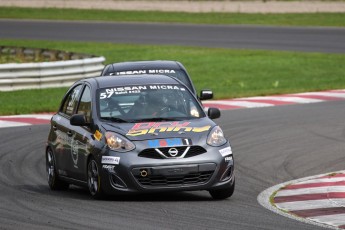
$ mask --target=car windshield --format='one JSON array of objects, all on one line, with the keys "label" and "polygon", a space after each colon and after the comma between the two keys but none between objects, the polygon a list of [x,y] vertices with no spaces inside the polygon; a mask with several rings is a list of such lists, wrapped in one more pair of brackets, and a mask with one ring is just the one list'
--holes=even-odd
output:
[{"label": "car windshield", "polygon": [[178,84],[152,84],[150,85],[139,85],[117,86],[100,89],[97,94],[99,99],[98,107],[99,115],[102,119],[118,122],[165,121],[163,120],[185,120],[205,117],[205,114],[197,101],[187,89],[184,85]]},{"label": "car windshield", "polygon": [[185,73],[185,72],[181,70],[171,69],[145,69],[141,70],[134,70],[118,71],[108,74],[111,75],[118,75],[116,76],[123,75],[128,75],[147,74],[160,74],[170,76],[175,78],[179,80],[184,84],[192,91],[193,91],[193,89],[189,80],[189,78]]}]

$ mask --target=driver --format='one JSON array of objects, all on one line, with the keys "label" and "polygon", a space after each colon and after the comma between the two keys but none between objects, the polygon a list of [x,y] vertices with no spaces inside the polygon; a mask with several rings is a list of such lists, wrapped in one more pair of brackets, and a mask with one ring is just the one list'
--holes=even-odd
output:
[{"label": "driver", "polygon": [[165,114],[171,111],[179,111],[179,107],[182,105],[177,101],[178,96],[174,95],[175,92],[171,92],[164,90],[165,91],[154,90],[143,92],[137,101],[128,115],[142,116],[146,118],[153,118],[157,117],[166,116]]},{"label": "driver", "polygon": [[150,115],[154,117],[158,116],[162,113],[167,112],[167,111],[169,107],[169,101],[166,94],[161,93],[156,91],[152,91],[147,95],[148,103],[146,109],[146,113],[144,114]]}]

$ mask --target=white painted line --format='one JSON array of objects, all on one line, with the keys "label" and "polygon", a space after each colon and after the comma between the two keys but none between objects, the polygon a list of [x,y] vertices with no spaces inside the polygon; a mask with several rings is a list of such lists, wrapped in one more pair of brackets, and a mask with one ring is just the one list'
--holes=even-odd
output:
[{"label": "white painted line", "polygon": [[331,182],[335,182],[344,181],[345,179],[345,177],[331,177],[329,178],[324,178],[309,180],[303,181],[296,183],[293,184],[296,185],[305,184],[314,183],[318,183]]},{"label": "white painted line", "polygon": [[29,126],[32,124],[20,122],[4,121],[0,120],[0,128],[14,127],[25,126]]},{"label": "white painted line", "polygon": [[225,105],[232,106],[238,106],[248,108],[266,107],[274,106],[273,104],[267,103],[259,103],[247,101],[236,101],[232,100],[230,101],[210,101],[210,103],[215,104]]},{"label": "white painted line", "polygon": [[336,227],[341,225],[345,225],[345,214],[336,214],[332,215],[328,215],[312,217],[306,218],[314,221],[316,221],[328,224]]},{"label": "white painted line", "polygon": [[4,116],[0,116],[0,120],[2,118],[29,118],[40,119],[49,120],[51,119],[53,115],[51,114],[29,114],[25,115],[18,115]]},{"label": "white painted line", "polygon": [[305,93],[299,93],[299,95],[310,95],[323,96],[327,96],[341,98],[345,98],[345,93],[335,92],[309,92]]},{"label": "white painted line", "polygon": [[317,187],[309,188],[293,189],[281,190],[277,192],[276,197],[285,196],[301,195],[306,194],[316,194],[320,193],[337,192],[345,192],[345,186],[326,186],[324,187]]},{"label": "white painted line", "polygon": [[332,199],[328,199],[333,203],[335,204],[333,205],[340,207],[344,207],[345,209],[345,199],[344,199],[330,198]]},{"label": "white painted line", "polygon": [[288,202],[280,203],[276,203],[276,206],[281,209],[291,211],[305,210],[309,209],[326,208],[338,207],[337,202],[345,202],[345,198],[341,198],[337,199],[332,199],[332,202],[329,201],[331,200],[324,199],[326,200],[322,200],[314,201],[316,200],[298,201]]},{"label": "white painted line", "polygon": [[268,96],[266,97],[255,97],[247,98],[245,99],[252,100],[250,99],[257,100],[268,100],[281,101],[285,102],[302,103],[312,103],[323,102],[324,100],[308,98],[297,97],[287,96]]}]

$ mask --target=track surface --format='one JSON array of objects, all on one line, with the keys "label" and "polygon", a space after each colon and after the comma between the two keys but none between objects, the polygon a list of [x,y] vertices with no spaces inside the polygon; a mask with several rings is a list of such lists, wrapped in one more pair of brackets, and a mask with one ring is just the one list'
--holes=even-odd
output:
[{"label": "track surface", "polygon": [[192,25],[180,24],[169,24],[169,25],[157,23],[124,23],[84,22],[42,21],[0,20],[0,39],[29,39],[52,40],[93,41],[103,42],[126,43],[151,44],[167,44],[195,46],[218,47],[246,49],[258,49],[281,50],[297,51],[320,52],[345,53],[345,28],[312,28],[253,26]]},{"label": "track surface", "polygon": [[222,116],[218,121],[227,135],[231,139],[236,163],[237,186],[233,198],[223,201],[213,201],[206,191],[151,195],[141,195],[115,198],[107,201],[95,201],[90,198],[86,190],[77,187],[65,192],[53,192],[49,190],[46,181],[44,154],[44,148],[49,126],[43,125],[15,128],[5,128],[0,130],[1,139],[0,148],[0,218],[1,228],[10,229],[63,229],[87,229],[91,228],[104,229],[230,229],[319,229],[316,227],[283,217],[261,207],[256,200],[258,194],[266,188],[278,183],[301,177],[343,169],[344,155],[344,119],[345,107],[342,101],[302,105],[291,105],[267,108],[244,109],[229,111],[223,111]]}]

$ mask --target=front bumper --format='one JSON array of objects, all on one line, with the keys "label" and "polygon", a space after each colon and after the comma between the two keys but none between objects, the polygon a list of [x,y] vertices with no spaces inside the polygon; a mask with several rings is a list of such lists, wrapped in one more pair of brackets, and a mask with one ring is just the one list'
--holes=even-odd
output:
[{"label": "front bumper", "polygon": [[118,164],[113,165],[103,164],[101,174],[101,182],[102,188],[106,193],[111,194],[144,192],[182,191],[203,190],[212,190],[230,186],[234,181],[234,162],[232,154],[225,155],[223,149],[229,149],[230,145],[228,143],[220,147],[202,146],[207,151],[201,154],[186,158],[178,158],[156,159],[137,156],[142,149],[138,146],[136,151],[125,153],[118,153],[109,150],[106,155],[120,157]]}]

